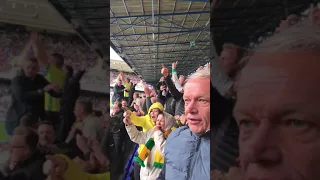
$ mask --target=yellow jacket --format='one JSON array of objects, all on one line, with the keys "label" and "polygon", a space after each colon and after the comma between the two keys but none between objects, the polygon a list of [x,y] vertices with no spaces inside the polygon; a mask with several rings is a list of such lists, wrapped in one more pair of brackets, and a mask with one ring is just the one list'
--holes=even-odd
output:
[{"label": "yellow jacket", "polygon": [[131,111],[130,119],[132,123],[136,126],[139,126],[143,128],[143,132],[145,132],[151,129],[155,126],[155,122],[150,118],[150,113],[152,109],[156,109],[157,107],[160,111],[164,111],[164,108],[162,104],[158,102],[157,102],[153,104],[149,107],[148,114],[144,116],[137,116],[133,113]]},{"label": "yellow jacket", "polygon": [[[164,108],[162,104],[158,102],[157,102],[153,104],[149,107],[148,114],[144,116],[137,116],[133,113],[131,111],[130,119],[133,125],[142,127],[143,128],[143,132],[145,132],[151,129],[155,126],[155,122],[150,118],[150,113],[152,109],[156,109],[157,108],[164,113],[166,118],[168,118],[172,121],[175,121],[174,117],[171,115],[165,112],[164,111]],[[140,153],[144,145],[142,144],[139,145],[138,153]],[[174,128],[171,129],[174,130]]]},{"label": "yellow jacket", "polygon": [[68,157],[64,155],[59,154],[53,156],[62,157],[67,163],[67,169],[64,174],[64,180],[110,180],[110,174],[109,172],[98,174],[90,174],[85,172],[75,163]]}]

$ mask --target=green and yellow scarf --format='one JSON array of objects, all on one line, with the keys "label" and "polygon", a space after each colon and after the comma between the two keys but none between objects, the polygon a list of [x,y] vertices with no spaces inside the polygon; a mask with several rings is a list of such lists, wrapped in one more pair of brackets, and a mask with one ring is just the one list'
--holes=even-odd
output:
[{"label": "green and yellow scarf", "polygon": [[[155,144],[154,139],[152,136],[146,143],[147,144],[142,145],[142,149],[138,156],[134,157],[134,161],[138,163],[139,163],[140,166],[145,167],[144,161],[145,161],[147,157],[151,154],[151,151]],[[158,168],[162,168],[164,164],[164,158],[163,158],[158,150],[155,151],[153,167]],[[164,138],[166,139],[171,132],[173,130],[169,129],[168,131],[164,132]]]}]

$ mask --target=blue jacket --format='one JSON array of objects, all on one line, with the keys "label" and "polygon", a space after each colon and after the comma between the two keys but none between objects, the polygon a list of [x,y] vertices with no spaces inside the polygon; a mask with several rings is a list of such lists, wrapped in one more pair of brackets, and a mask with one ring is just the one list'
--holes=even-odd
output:
[{"label": "blue jacket", "polygon": [[205,134],[200,137],[190,131],[190,129],[186,126],[180,128],[175,130],[171,133],[166,141],[165,148],[165,164],[159,177],[158,180],[210,180],[210,131],[206,132]]}]

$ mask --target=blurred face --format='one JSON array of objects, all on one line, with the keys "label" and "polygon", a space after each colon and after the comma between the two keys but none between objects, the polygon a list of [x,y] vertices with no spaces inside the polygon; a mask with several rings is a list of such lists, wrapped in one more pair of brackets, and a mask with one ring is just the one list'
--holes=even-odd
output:
[{"label": "blurred face", "polygon": [[121,105],[122,103],[122,107],[126,108],[128,105],[126,101],[122,101]]},{"label": "blurred face", "polygon": [[122,85],[122,81],[120,79],[117,83],[118,86],[121,86]]},{"label": "blurred face", "polygon": [[55,132],[53,126],[44,124],[38,127],[39,143],[40,145],[45,146],[49,144],[54,144],[55,142]]},{"label": "blurred face", "polygon": [[165,131],[165,122],[164,115],[163,114],[159,114],[156,121],[156,126],[157,126],[161,129],[159,130]]},{"label": "blurred face", "polygon": [[82,112],[84,112],[83,105],[79,103],[76,103],[74,111],[75,116],[78,118],[82,116],[83,116],[84,113]]},{"label": "blurred face", "polygon": [[158,109],[152,109],[150,113],[150,118],[154,121],[156,121],[158,116],[160,112],[160,110]]},{"label": "blurred face", "polygon": [[237,53],[235,49],[228,48],[224,48],[220,56],[221,67],[226,74],[230,74],[235,67],[237,58]]},{"label": "blurred face", "polygon": [[242,75],[238,83],[238,97],[234,112],[240,131],[239,144],[241,165],[245,176],[245,180],[255,179],[272,180],[317,180],[320,176],[320,172],[318,168],[320,165],[320,123],[319,116],[320,98],[319,94],[320,88],[318,81],[320,74],[319,68],[320,64],[319,59],[319,52],[290,52],[292,53],[260,54],[255,54],[250,62],[243,70]]},{"label": "blurred face", "polygon": [[320,23],[320,9],[318,8],[316,8],[315,10],[314,8],[313,16],[312,20],[313,18],[313,23],[317,25],[319,25]]},{"label": "blurred face", "polygon": [[206,131],[210,129],[210,78],[194,78],[196,79],[192,79],[188,80],[184,87],[185,114],[188,122],[189,127],[192,132],[197,134],[200,135],[204,134]]},{"label": "blurred face", "polygon": [[157,102],[157,98],[156,97],[152,97],[151,99],[151,103],[156,103]]},{"label": "blurred face", "polygon": [[182,75],[180,75],[179,78],[179,84],[182,85],[183,85],[184,81],[185,81],[185,77]]},{"label": "blurred face", "polygon": [[25,158],[30,152],[30,150],[27,144],[26,143],[25,139],[20,135],[14,135],[11,140],[9,145],[10,147],[10,158],[11,162],[18,162]]},{"label": "blurred face", "polygon": [[34,78],[39,71],[39,67],[37,63],[32,62],[28,61],[29,62],[26,62],[23,68],[24,72],[26,77],[30,78]]},{"label": "blurred face", "polygon": [[119,112],[120,110],[119,106],[116,104],[114,105],[113,106],[113,113],[115,113],[115,114]]}]

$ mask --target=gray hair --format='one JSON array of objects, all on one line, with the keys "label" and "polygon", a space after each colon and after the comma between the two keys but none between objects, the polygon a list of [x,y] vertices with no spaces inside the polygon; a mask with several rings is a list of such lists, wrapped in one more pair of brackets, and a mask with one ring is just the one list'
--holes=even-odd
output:
[{"label": "gray hair", "polygon": [[209,70],[205,68],[201,70],[199,70],[197,71],[188,77],[184,83],[184,86],[190,79],[205,78],[209,78],[210,80],[210,70]]},{"label": "gray hair", "polygon": [[320,26],[312,24],[309,20],[306,19],[306,20],[298,22],[297,24],[291,27],[280,32],[275,34],[268,39],[263,42],[254,49],[254,52],[270,53],[283,52],[290,52],[298,50],[319,50],[320,48]]}]

